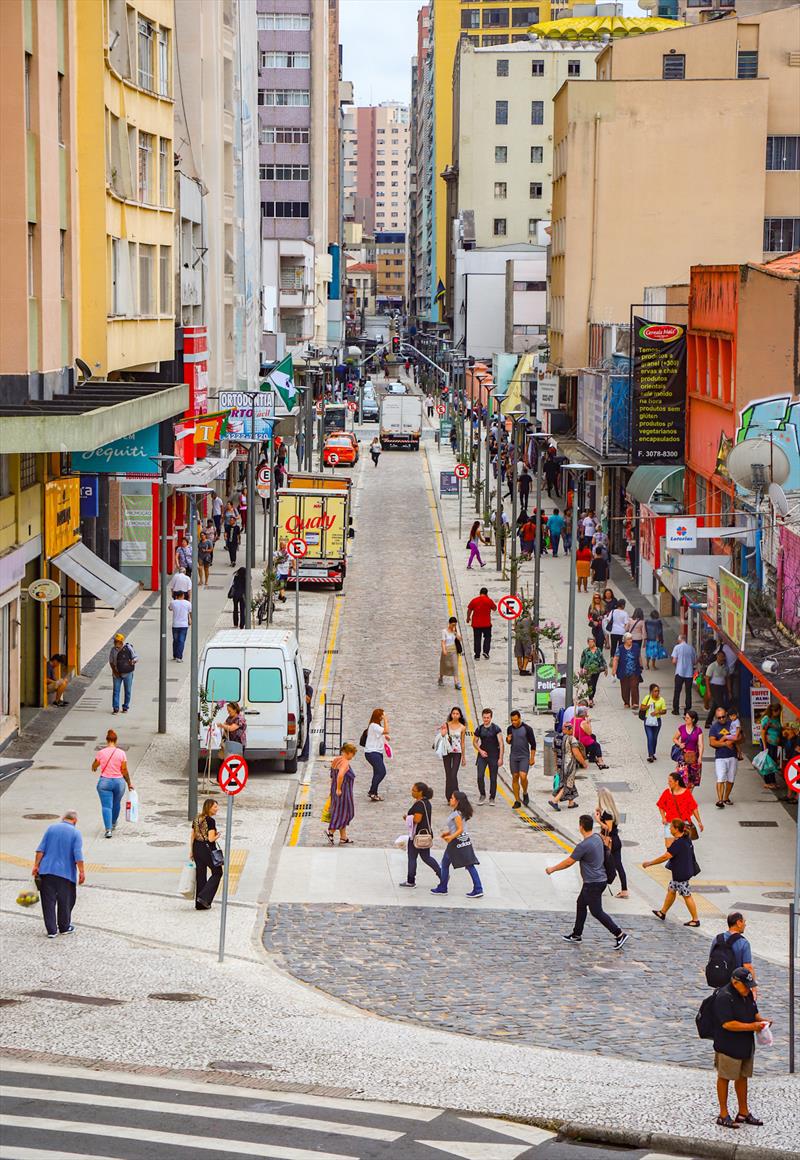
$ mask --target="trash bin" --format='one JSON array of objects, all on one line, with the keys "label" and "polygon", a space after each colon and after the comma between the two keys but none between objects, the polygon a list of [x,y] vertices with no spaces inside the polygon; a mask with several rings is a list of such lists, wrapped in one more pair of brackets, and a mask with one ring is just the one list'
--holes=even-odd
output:
[{"label": "trash bin", "polygon": [[544,776],[552,781],[557,771],[557,762],[555,750],[555,732],[551,730],[544,733]]}]

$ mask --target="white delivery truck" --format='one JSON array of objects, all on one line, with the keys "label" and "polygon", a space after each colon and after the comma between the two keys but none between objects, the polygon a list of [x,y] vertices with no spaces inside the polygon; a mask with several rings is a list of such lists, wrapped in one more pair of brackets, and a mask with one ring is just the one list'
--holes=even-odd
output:
[{"label": "white delivery truck", "polygon": [[380,416],[380,441],[382,449],[393,448],[407,448],[418,451],[422,424],[422,396],[406,394],[408,395],[386,395],[381,399]]},{"label": "white delivery truck", "polygon": [[213,723],[202,723],[214,714],[214,722],[225,722],[227,715],[227,703],[238,703],[247,723],[244,758],[282,761],[287,772],[295,773],[308,728],[302,661],[294,632],[276,629],[227,629],[216,632],[204,646],[199,665],[199,686],[201,693],[199,728],[200,769],[204,769],[214,734]]}]

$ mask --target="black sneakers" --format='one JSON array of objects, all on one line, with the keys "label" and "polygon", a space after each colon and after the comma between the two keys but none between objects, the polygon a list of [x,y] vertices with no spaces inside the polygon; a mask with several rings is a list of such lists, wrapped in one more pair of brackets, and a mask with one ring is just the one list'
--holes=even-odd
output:
[{"label": "black sneakers", "polygon": [[561,936],[564,941],[570,943],[582,943],[582,937],[571,933]]},{"label": "black sneakers", "polygon": [[621,949],[622,947],[628,939],[629,935],[625,932],[621,932],[615,939],[614,949],[617,950]]}]

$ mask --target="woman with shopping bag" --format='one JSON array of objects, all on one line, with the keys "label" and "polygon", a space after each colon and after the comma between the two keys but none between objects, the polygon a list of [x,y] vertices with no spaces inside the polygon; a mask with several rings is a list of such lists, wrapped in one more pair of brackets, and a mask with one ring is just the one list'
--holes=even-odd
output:
[{"label": "woman with shopping bag", "polygon": [[355,775],[350,764],[357,751],[357,747],[351,743],[345,743],[341,748],[340,753],[331,763],[330,802],[326,836],[329,843],[333,847],[335,831],[339,830],[339,846],[353,844],[347,833],[347,827],[355,816],[354,795],[354,787]]},{"label": "woman with shopping bag", "polygon": [[191,849],[191,856],[195,866],[196,889],[195,894],[195,910],[209,910],[212,904],[223,874],[224,856],[217,844],[219,834],[215,818],[220,805],[213,799],[209,798],[204,801],[201,813],[193,820],[190,839]]},{"label": "woman with shopping bag", "polygon": [[471,838],[465,828],[465,823],[473,816],[473,808],[466,795],[461,791],[454,791],[450,797],[449,802],[452,811],[447,820],[447,829],[440,835],[447,844],[441,863],[439,885],[430,891],[434,894],[447,894],[450,868],[467,868],[474,888],[466,896],[475,899],[483,897],[483,888],[476,868],[479,861],[472,845]]},{"label": "woman with shopping bag", "polygon": [[106,734],[106,746],[99,750],[92,764],[92,770],[100,773],[96,787],[100,801],[106,839],[110,839],[117,824],[126,787],[133,793],[133,788],[128,769],[126,752],[117,746],[118,737],[115,731],[110,729]]}]

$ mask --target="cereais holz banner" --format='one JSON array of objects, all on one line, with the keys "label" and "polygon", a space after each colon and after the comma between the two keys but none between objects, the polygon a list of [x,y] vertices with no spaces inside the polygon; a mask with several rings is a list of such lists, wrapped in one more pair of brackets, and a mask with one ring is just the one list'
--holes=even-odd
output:
[{"label": "cereais holz banner", "polygon": [[631,456],[633,464],[683,463],[685,448],[686,383],[686,327],[664,323],[654,323],[640,317],[634,317],[633,370],[633,412]]}]

